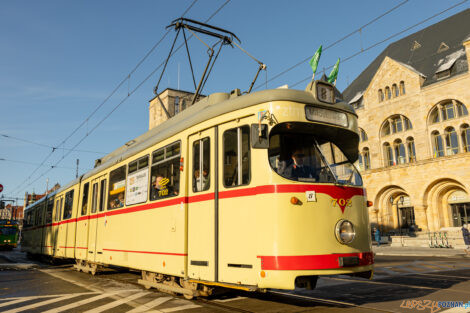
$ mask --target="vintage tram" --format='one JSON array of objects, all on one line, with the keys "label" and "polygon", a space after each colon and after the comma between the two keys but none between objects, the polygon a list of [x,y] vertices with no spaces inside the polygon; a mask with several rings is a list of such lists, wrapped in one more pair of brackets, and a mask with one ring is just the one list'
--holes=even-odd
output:
[{"label": "vintage tram", "polygon": [[372,277],[373,264],[366,198],[360,175],[353,164],[358,158],[358,134],[357,117],[352,107],[340,99],[334,86],[323,81],[312,81],[305,90],[275,89],[241,95],[239,91],[212,94],[151,130],[99,160],[94,169],[27,208],[22,250],[30,253],[77,260],[77,269],[94,273],[102,266],[110,265],[126,267],[143,271],[140,283],[165,291],[180,293],[188,297],[209,294],[215,286],[255,291],[269,288],[293,289],[297,286],[313,288],[318,276],[344,274]]}]

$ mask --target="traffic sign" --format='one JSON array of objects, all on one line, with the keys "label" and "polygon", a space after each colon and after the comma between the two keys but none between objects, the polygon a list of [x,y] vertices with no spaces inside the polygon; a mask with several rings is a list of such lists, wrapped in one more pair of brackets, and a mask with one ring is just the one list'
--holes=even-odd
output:
[{"label": "traffic sign", "polygon": [[4,185],[0,184],[0,192],[4,191],[3,190],[3,186]]}]

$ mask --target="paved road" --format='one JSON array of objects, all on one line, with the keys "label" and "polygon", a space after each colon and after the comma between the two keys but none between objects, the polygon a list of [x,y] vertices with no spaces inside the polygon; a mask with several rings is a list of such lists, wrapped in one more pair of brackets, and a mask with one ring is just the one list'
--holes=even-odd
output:
[{"label": "paved road", "polygon": [[467,304],[470,299],[470,259],[466,258],[394,257],[380,256],[376,258],[376,275],[372,281],[344,276],[321,278],[315,291],[300,290],[291,291],[272,290],[265,294],[230,292],[206,299],[188,301],[181,297],[160,293],[153,290],[147,290],[136,284],[139,272],[109,270],[94,277],[88,274],[76,272],[67,264],[51,266],[43,263],[33,264],[17,251],[0,253],[0,312],[193,312],[361,312],[441,312],[452,313],[469,312],[470,308],[438,308],[437,301],[460,301]]}]

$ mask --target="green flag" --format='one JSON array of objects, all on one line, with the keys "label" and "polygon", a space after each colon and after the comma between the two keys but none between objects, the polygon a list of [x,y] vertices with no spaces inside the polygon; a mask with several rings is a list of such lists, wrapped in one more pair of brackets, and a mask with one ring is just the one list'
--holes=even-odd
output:
[{"label": "green flag", "polygon": [[313,76],[314,78],[317,68],[318,64],[322,51],[322,45],[320,45],[320,46],[315,53],[312,58],[309,62],[310,65],[313,71]]},{"label": "green flag", "polygon": [[327,79],[329,83],[337,82],[336,81],[337,77],[339,68],[340,58],[338,58],[338,59]]}]

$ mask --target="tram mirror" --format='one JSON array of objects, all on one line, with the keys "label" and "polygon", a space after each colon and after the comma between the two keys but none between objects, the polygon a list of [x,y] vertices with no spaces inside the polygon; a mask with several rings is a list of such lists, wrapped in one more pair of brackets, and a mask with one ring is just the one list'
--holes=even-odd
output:
[{"label": "tram mirror", "polygon": [[[268,132],[268,125],[266,124],[252,124],[251,127],[251,138],[252,148],[262,149],[266,149],[269,147]],[[260,131],[260,127],[261,125],[261,129]]]}]

